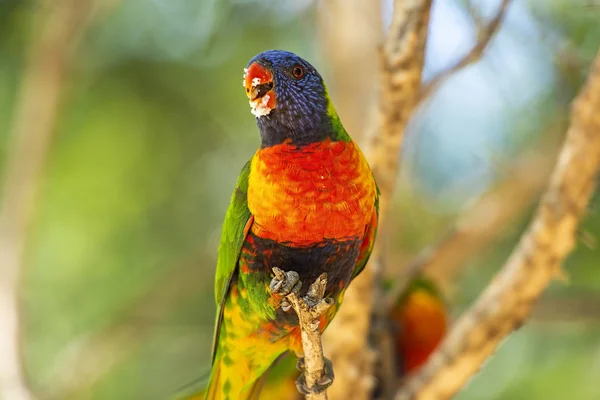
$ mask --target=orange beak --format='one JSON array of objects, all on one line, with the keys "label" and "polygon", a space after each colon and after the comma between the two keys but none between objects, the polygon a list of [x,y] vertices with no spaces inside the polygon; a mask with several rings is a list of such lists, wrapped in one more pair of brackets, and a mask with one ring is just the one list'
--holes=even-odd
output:
[{"label": "orange beak", "polygon": [[268,93],[274,100],[274,96],[271,94],[273,87],[273,78],[272,74],[269,70],[258,63],[254,62],[245,71],[244,80],[244,84],[247,96],[252,101],[259,99]]}]

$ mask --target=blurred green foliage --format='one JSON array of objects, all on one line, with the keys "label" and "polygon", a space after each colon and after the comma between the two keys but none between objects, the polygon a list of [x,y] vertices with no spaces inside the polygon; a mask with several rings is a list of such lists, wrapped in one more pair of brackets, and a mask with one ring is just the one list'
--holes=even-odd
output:
[{"label": "blurred green foliage", "polygon": [[[258,145],[258,134],[240,86],[243,66],[255,54],[268,48],[283,48],[303,54],[330,76],[325,59],[317,56],[319,40],[314,10],[310,1],[292,2],[241,1],[135,0],[123,2],[105,19],[93,26],[84,38],[71,74],[48,161],[36,219],[26,256],[23,297],[25,316],[25,356],[33,388],[40,393],[56,393],[57,376],[65,382],[82,380],[76,363],[70,365],[69,356],[90,338],[125,331],[114,362],[99,361],[110,357],[101,346],[97,349],[99,378],[64,396],[77,399],[163,399],[208,371],[214,309],[212,283],[220,225],[238,172]],[[556,123],[556,114],[566,115],[567,107],[583,79],[600,40],[599,12],[570,5],[569,0],[521,3],[521,7],[548,36],[569,43],[578,62],[553,65],[551,59],[540,61],[553,70],[557,78],[516,111],[501,106],[493,116],[468,107],[459,115],[446,106],[464,88],[450,83],[444,90],[447,94],[433,103],[408,146],[405,178],[413,193],[399,195],[394,217],[401,222],[396,244],[400,253],[412,254],[436,239],[450,222],[461,204],[489,186],[495,175],[495,156],[509,157],[542,141],[544,128]],[[596,321],[558,321],[529,324],[512,336],[458,399],[599,399],[600,389],[594,378],[600,375],[600,324]],[[39,9],[30,2],[4,1],[0,3],[0,157],[3,162],[19,78],[23,70],[33,14]],[[457,313],[468,305],[507,257],[527,221],[521,221],[504,240],[469,264],[453,304]],[[567,263],[571,276],[570,285],[554,284],[547,296],[597,296],[600,289],[599,251],[581,246]],[[460,136],[462,127],[477,116],[482,127],[503,127],[494,140],[474,144],[475,136]],[[600,235],[600,218],[593,210],[584,227],[590,234]],[[490,56],[483,80],[488,81],[504,71]],[[462,175],[482,163],[486,165],[486,174]],[[451,136],[439,137],[441,126],[450,127]],[[475,100],[493,103],[495,96]],[[543,47],[548,44],[528,42],[530,46]],[[95,357],[85,362],[95,367]],[[526,40],[517,33],[511,39]]]}]

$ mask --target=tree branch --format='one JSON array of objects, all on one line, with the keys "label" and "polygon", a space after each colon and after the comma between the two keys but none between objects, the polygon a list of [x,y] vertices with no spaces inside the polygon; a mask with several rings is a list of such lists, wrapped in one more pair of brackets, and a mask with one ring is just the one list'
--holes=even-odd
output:
[{"label": "tree branch", "polygon": [[370,349],[372,310],[383,308],[374,305],[384,302],[380,283],[382,259],[382,239],[386,237],[385,222],[388,205],[394,191],[399,164],[399,156],[404,133],[418,102],[432,0],[395,0],[391,26],[380,52],[380,87],[373,128],[366,136],[367,144],[366,153],[380,190],[378,239],[368,266],[352,283],[346,291],[343,304],[325,336],[327,349],[336,368],[336,380],[328,392],[332,399],[344,399],[369,400],[375,382],[373,375],[375,359],[374,352]]},{"label": "tree branch", "polygon": [[417,375],[409,379],[396,395],[396,400],[413,399],[446,399],[452,397],[480,367],[487,357],[493,353],[502,339],[523,324],[528,316],[534,303],[552,279],[562,276],[561,264],[574,246],[577,224],[583,215],[595,185],[600,163],[600,74],[600,53],[596,59],[585,86],[573,104],[570,127],[546,192],[530,226],[504,267],[475,303],[457,322],[441,346]]},{"label": "tree branch", "polygon": [[482,56],[491,40],[495,35],[499,28],[503,20],[511,0],[502,0],[498,10],[494,16],[487,25],[478,30],[477,37],[477,41],[470,51],[448,68],[442,71],[428,82],[423,85],[420,95],[419,101],[424,101],[448,79],[454,74],[464,68],[478,61]]},{"label": "tree branch", "polygon": [[[302,345],[304,356],[304,373],[303,375],[307,388],[315,388],[325,375],[325,360],[321,340],[320,317],[333,303],[332,298],[324,298],[325,291],[327,283],[327,273],[322,273],[315,282],[311,284],[306,296],[302,298],[292,291],[285,296],[298,316],[301,333]],[[306,395],[306,400],[327,400],[327,391],[316,394],[310,394]],[[272,268],[276,278],[285,284],[287,277],[284,271],[278,268]]]},{"label": "tree branch", "polygon": [[47,8],[36,16],[41,26],[32,39],[27,69],[23,75],[12,128],[10,145],[2,190],[3,195],[0,213],[0,300],[0,386],[0,398],[13,399],[29,399],[33,396],[27,387],[21,351],[19,295],[23,265],[23,256],[28,237],[28,232],[35,213],[35,202],[56,116],[73,45],[87,24],[92,2],[80,0],[65,0],[45,3],[41,6]]},{"label": "tree branch", "polygon": [[394,15],[388,36],[381,51],[381,74],[378,123],[374,134],[369,136],[370,142],[366,150],[381,193],[380,215],[386,216],[389,200],[394,192],[399,163],[399,157],[403,136],[409,121],[417,105],[421,86],[421,80],[428,29],[431,0],[396,0],[394,6]]}]

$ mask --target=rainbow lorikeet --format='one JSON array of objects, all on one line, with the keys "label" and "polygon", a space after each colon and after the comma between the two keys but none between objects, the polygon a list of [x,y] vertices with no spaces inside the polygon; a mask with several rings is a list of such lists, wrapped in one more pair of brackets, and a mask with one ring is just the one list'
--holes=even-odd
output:
[{"label": "rainbow lorikeet", "polygon": [[[344,129],[330,99],[322,77],[310,63],[290,52],[271,50],[259,54],[250,60],[245,71],[243,83],[260,132],[261,146],[242,170],[225,217],[218,255],[215,289],[217,312],[213,349],[212,369],[206,398],[235,400],[257,398],[265,373],[278,357],[288,351],[303,355],[297,315],[291,308],[281,307],[283,297],[293,290],[305,296],[309,285],[323,272],[329,274],[325,296],[334,299],[334,304],[321,316],[320,329],[324,330],[336,313],[348,285],[364,268],[372,250],[378,221],[378,191],[370,168],[363,154]],[[332,376],[327,376],[314,388],[298,387],[307,391],[318,391],[332,383]],[[276,280],[272,272],[275,266],[287,272],[286,284]]]},{"label": "rainbow lorikeet", "polygon": [[421,367],[443,339],[447,331],[448,324],[446,306],[439,291],[433,282],[423,277],[413,280],[398,300],[388,316],[392,324],[396,358],[396,365],[398,369],[398,377],[414,372]]}]

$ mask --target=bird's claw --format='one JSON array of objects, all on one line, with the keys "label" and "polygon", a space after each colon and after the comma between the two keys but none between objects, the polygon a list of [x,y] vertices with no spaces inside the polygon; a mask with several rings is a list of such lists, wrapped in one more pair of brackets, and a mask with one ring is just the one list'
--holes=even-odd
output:
[{"label": "bird's claw", "polygon": [[323,392],[332,385],[334,378],[333,365],[330,359],[324,358],[324,369],[322,377],[311,387],[309,388],[306,383],[305,374],[305,363],[304,358],[299,358],[296,367],[302,372],[296,381],[296,385],[299,392],[303,395],[319,394]]},{"label": "bird's claw", "polygon": [[[284,271],[278,268],[274,268],[275,277],[270,281],[270,289],[272,294],[277,294],[282,296],[286,296],[292,292],[299,296],[302,283],[299,278],[299,274],[294,271]],[[286,299],[283,299],[281,305],[285,312],[292,306]]]}]

